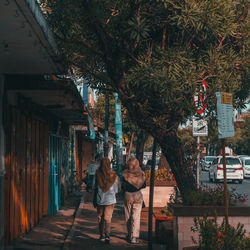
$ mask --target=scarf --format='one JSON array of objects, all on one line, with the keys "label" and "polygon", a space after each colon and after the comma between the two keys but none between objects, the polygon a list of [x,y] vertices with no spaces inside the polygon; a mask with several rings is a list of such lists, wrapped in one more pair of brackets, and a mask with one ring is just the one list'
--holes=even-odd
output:
[{"label": "scarf", "polygon": [[141,169],[139,165],[139,161],[135,158],[133,158],[129,160],[128,169],[124,170],[123,175],[124,179],[132,185],[138,189],[140,189],[143,185],[145,182],[145,175],[143,171]]},{"label": "scarf", "polygon": [[115,171],[111,170],[110,161],[108,158],[103,158],[101,161],[101,163],[99,168],[96,172],[97,180],[97,182],[99,186],[105,194],[109,189],[110,189],[118,177]]}]

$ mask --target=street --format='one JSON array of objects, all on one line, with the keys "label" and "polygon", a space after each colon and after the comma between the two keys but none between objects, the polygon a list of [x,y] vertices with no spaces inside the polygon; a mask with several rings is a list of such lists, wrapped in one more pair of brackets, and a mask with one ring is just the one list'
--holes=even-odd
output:
[{"label": "street", "polygon": [[[250,206],[250,179],[244,179],[242,184],[228,182],[228,189],[231,190],[231,188],[236,188],[236,192],[240,194],[244,194],[248,195],[248,200],[243,204]],[[212,187],[213,187],[217,184],[209,182],[208,172],[204,171],[201,171],[200,178],[200,182],[208,185]],[[223,184],[223,182],[220,183]]]}]

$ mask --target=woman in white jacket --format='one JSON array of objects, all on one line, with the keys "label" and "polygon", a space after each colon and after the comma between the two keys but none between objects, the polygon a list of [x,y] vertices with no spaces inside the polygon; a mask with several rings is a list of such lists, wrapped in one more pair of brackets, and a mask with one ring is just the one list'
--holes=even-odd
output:
[{"label": "woman in white jacket", "polygon": [[110,243],[110,237],[111,221],[116,200],[116,194],[118,191],[118,177],[116,174],[116,172],[111,169],[111,161],[107,158],[103,158],[99,168],[96,172],[96,182],[95,186],[96,186],[95,190],[96,194],[96,202],[98,218],[99,226],[100,240],[108,244]]}]

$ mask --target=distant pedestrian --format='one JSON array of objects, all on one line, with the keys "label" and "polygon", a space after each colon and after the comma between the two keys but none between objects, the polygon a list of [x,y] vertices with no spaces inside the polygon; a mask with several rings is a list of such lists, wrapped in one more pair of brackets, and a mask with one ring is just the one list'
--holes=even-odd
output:
[{"label": "distant pedestrian", "polygon": [[94,177],[98,168],[99,168],[100,164],[100,157],[98,154],[95,156],[95,160],[92,160],[88,165],[88,176],[86,182],[87,182],[86,185],[86,191],[92,190],[94,182]]},{"label": "distant pedestrian", "polygon": [[140,220],[141,212],[143,201],[143,196],[140,190],[146,187],[145,176],[144,172],[140,169],[139,162],[136,158],[131,158],[128,163],[128,169],[124,170],[123,175],[122,183],[122,187],[125,192],[124,209],[125,207],[125,217],[127,225],[127,229],[128,233],[127,237],[129,241],[133,244],[139,243],[138,239],[140,234]]},{"label": "distant pedestrian", "polygon": [[116,194],[118,191],[118,177],[116,174],[116,172],[111,169],[111,161],[107,158],[103,158],[99,168],[96,172],[95,190],[94,199],[94,204],[97,208],[98,220],[99,226],[100,240],[108,244],[110,243],[110,239],[111,221],[116,200]]}]

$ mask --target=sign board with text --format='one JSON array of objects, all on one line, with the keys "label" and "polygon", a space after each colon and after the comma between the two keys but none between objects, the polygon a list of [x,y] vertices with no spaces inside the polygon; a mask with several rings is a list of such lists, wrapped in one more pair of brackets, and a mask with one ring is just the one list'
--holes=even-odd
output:
[{"label": "sign board with text", "polygon": [[208,136],[208,128],[207,121],[204,119],[199,119],[193,118],[192,126],[193,136]]},{"label": "sign board with text", "polygon": [[231,93],[220,92],[216,92],[217,102],[217,111],[218,131],[218,138],[220,139],[232,137],[234,136],[234,125],[233,106],[232,104],[233,98]]},{"label": "sign board with text", "polygon": [[203,114],[205,111],[207,107],[207,100],[206,93],[207,85],[204,79],[201,86],[196,88],[195,92],[193,94],[193,100],[196,111],[199,114]]}]

